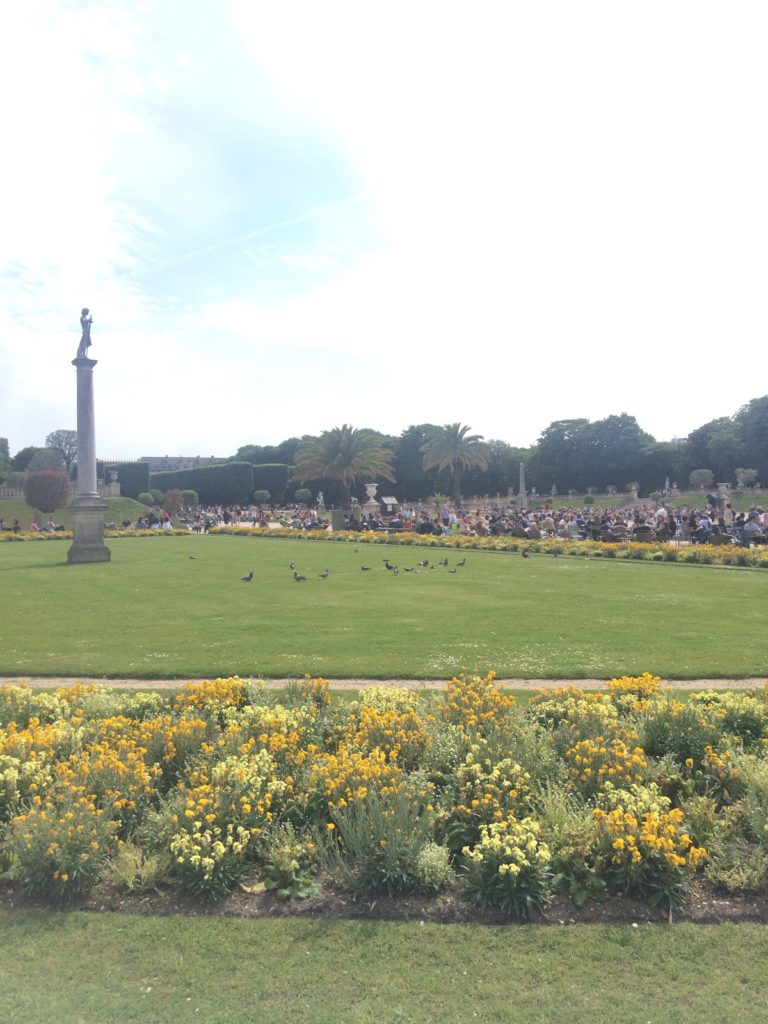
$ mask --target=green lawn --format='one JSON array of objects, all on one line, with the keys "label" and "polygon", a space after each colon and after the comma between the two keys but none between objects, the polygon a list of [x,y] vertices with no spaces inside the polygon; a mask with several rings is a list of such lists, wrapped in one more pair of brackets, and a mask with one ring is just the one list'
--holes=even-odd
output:
[{"label": "green lawn", "polygon": [[768,982],[764,968],[768,952],[768,930],[759,925],[686,926],[445,926],[393,923],[177,917],[156,918],[101,914],[0,911],[0,930],[3,935],[3,979],[0,988],[0,1019],[6,1024],[88,1024],[146,1022],[153,1024],[260,1024],[299,1021],[303,1024],[509,1024],[663,1024],[691,1019],[700,1024],[763,1020],[768,1012]]},{"label": "green lawn", "polygon": [[[717,567],[618,561],[474,551],[462,552],[467,564],[453,573],[442,567],[394,576],[382,566],[387,555],[404,567],[445,556],[441,549],[402,549],[373,545],[193,535],[110,540],[112,563],[66,565],[67,541],[0,544],[0,593],[2,597],[0,665],[1,675],[78,675],[145,678],[214,676],[225,674],[289,676],[444,678],[461,669],[496,670],[500,676],[585,678],[651,671],[671,678],[748,676],[768,674],[765,619],[768,572]],[[296,584],[288,566],[293,560],[308,581]],[[242,574],[254,572],[251,583],[241,583]],[[460,553],[446,552],[452,567]],[[327,566],[331,576],[324,580],[317,575]]]},{"label": "green lawn", "polygon": [[[129,498],[109,498],[104,500],[107,507],[105,514],[105,522],[115,522],[119,526],[124,520],[129,520],[133,523],[148,511],[146,506]],[[18,519],[24,529],[28,529],[35,513],[23,500],[7,500],[3,499],[0,503],[0,515],[8,525],[13,522],[14,518]],[[69,529],[73,528],[71,510],[67,507],[56,512],[53,516],[56,523]],[[38,513],[37,519],[38,525],[43,526],[48,521],[49,515]]]}]

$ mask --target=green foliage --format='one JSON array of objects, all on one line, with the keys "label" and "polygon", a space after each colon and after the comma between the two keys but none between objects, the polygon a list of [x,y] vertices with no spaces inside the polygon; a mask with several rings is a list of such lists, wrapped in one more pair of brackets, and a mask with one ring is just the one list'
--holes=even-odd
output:
[{"label": "green foliage", "polygon": [[21,881],[27,890],[55,904],[65,903],[88,889],[96,882],[116,847],[117,825],[104,809],[96,807],[94,799],[76,788],[62,787],[43,799],[38,798],[27,811],[12,820],[6,835],[6,846],[16,860]]},{"label": "green foliage", "polygon": [[433,842],[427,842],[418,853],[414,867],[414,878],[418,888],[426,892],[437,892],[449,886],[456,879],[451,864],[451,857],[448,848]]},{"label": "green foliage", "polygon": [[135,462],[125,462],[114,464],[104,464],[99,475],[106,480],[111,470],[117,472],[121,495],[140,500],[140,493],[150,491],[150,474],[149,463],[137,461]]},{"label": "green foliage", "polygon": [[68,475],[61,470],[51,469],[43,469],[35,471],[31,471],[26,474],[24,489],[26,502],[32,508],[47,514],[51,514],[67,504],[70,496],[70,483]]},{"label": "green foliage", "polygon": [[693,470],[689,475],[689,481],[692,487],[699,490],[703,490],[712,485],[714,478],[713,472],[708,469],[703,468]]},{"label": "green foliage", "polygon": [[189,829],[175,833],[170,843],[170,851],[173,856],[172,871],[184,891],[200,899],[214,901],[220,899],[230,891],[245,869],[247,852],[251,839],[250,833],[243,826],[230,823],[223,827],[215,825],[204,828],[198,820]]},{"label": "green foliage", "polygon": [[47,435],[45,442],[47,448],[51,449],[55,449],[59,451],[64,461],[67,473],[69,473],[71,467],[77,456],[77,444],[78,438],[76,430],[63,429],[59,429]]},{"label": "green foliage", "polygon": [[150,473],[150,481],[153,488],[169,489],[174,488],[196,490],[201,505],[224,504],[249,504],[253,490],[253,466],[247,462],[228,462],[222,464],[191,469]]},{"label": "green foliage", "polygon": [[286,490],[288,483],[289,465],[285,463],[264,463],[253,465],[253,486],[255,490],[267,490],[277,503],[282,503],[286,498]]},{"label": "green foliage", "polygon": [[256,502],[260,504],[266,503],[270,501],[271,495],[269,490],[263,489],[258,489],[254,491],[253,497]]},{"label": "green foliage", "polygon": [[466,846],[463,851],[465,873],[463,877],[464,890],[469,899],[483,909],[495,909],[518,919],[528,919],[534,911],[542,911],[549,901],[551,877],[550,868],[551,855],[547,844],[542,841],[540,826],[530,818],[520,820],[510,817],[482,826],[478,842],[472,847]]},{"label": "green foliage", "polygon": [[197,492],[191,489],[185,489],[181,491],[182,501],[185,507],[193,508],[199,505],[199,498]]},{"label": "green foliage", "polygon": [[418,858],[422,849],[431,838],[432,830],[431,817],[423,802],[407,791],[393,791],[385,796],[371,789],[363,799],[356,799],[346,806],[332,811],[332,825],[321,838],[320,863],[339,886],[350,892],[355,899],[383,894],[390,896],[413,891],[419,887]]},{"label": "green foliage", "polygon": [[0,437],[0,485],[6,482],[11,470],[11,464],[9,450],[9,444],[7,438]]},{"label": "green foliage", "polygon": [[294,495],[295,500],[302,503],[308,503],[312,497],[312,493],[310,489],[302,487],[295,490]]},{"label": "green foliage", "polygon": [[768,892],[768,851],[763,847],[755,846],[737,834],[724,838],[719,837],[712,841],[709,850],[709,859],[704,870],[704,876],[710,883],[728,892],[738,893],[745,892]]},{"label": "green foliage", "polygon": [[350,508],[351,488],[360,477],[377,478],[395,482],[392,464],[395,452],[383,445],[381,435],[369,429],[358,429],[344,423],[340,428],[325,431],[319,437],[308,439],[298,450],[295,457],[291,479],[300,482],[329,478],[337,481],[341,490],[342,508]]},{"label": "green foliage", "polygon": [[36,451],[27,464],[27,473],[43,470],[48,470],[65,471],[65,462],[62,453],[59,449],[49,448],[43,448]]},{"label": "green foliage", "polygon": [[742,782],[744,792],[739,804],[749,838],[768,850],[768,761],[761,757],[745,755],[737,760],[736,769]]},{"label": "green foliage", "polygon": [[463,470],[476,467],[486,471],[490,461],[490,449],[483,441],[482,435],[469,435],[470,428],[457,422],[435,428],[430,432],[421,448],[423,456],[423,466],[425,470],[436,468],[439,472],[446,469],[451,470],[452,498],[457,507],[461,502],[461,484]]},{"label": "green foliage", "polygon": [[265,866],[265,887],[267,891],[272,891],[279,900],[300,899],[317,895],[320,891],[320,886],[310,873],[316,857],[317,845],[311,839],[298,835],[291,823],[284,823],[273,830],[265,841],[263,855]]},{"label": "green foliage", "polygon": [[28,446],[18,451],[10,460],[10,468],[15,471],[20,472],[25,472],[31,459],[38,452],[46,450],[38,446]]},{"label": "green foliage", "polygon": [[164,492],[156,488],[151,488],[149,493],[152,499],[152,504],[159,507],[162,503]]},{"label": "green foliage", "polygon": [[111,879],[116,888],[128,892],[147,892],[155,889],[170,877],[171,867],[170,855],[160,851],[149,852],[133,843],[125,843],[119,847],[110,867]]},{"label": "green foliage", "polygon": [[182,508],[183,502],[182,492],[176,487],[165,492],[162,501],[163,507],[171,516],[178,515]]},{"label": "green foliage", "polygon": [[144,505],[150,507],[154,505],[154,498],[151,492],[143,492],[138,495],[138,501]]}]

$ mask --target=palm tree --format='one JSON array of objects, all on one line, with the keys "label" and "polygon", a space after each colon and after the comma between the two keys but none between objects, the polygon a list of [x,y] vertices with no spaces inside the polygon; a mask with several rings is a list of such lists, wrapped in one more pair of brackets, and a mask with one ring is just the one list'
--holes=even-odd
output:
[{"label": "palm tree", "polygon": [[463,470],[476,467],[484,470],[488,468],[490,457],[488,446],[483,441],[482,435],[467,435],[471,428],[454,422],[435,429],[430,438],[420,447],[423,454],[423,466],[425,470],[437,467],[438,471],[449,468],[452,476],[452,498],[455,505],[461,505],[461,475]]},{"label": "palm tree", "polygon": [[369,429],[358,429],[345,424],[341,427],[329,430],[303,444],[296,452],[291,480],[302,481],[330,478],[337,480],[341,491],[342,508],[350,508],[350,490],[359,476],[381,477],[395,483],[392,465],[395,453],[382,445],[380,435]]}]

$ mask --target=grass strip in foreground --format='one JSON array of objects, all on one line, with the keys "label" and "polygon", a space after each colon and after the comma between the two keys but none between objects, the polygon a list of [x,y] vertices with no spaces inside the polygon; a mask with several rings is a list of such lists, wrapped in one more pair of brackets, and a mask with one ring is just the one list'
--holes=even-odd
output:
[{"label": "grass strip in foreground", "polygon": [[205,917],[158,918],[103,914],[0,911],[0,928],[4,941],[0,1018],[6,1024],[87,1024],[147,1022],[154,1024],[246,1024],[293,1021],[316,1024],[456,1024],[524,1021],[528,1024],[666,1024],[679,1018],[709,1024],[763,1019],[768,1009],[768,930],[759,925],[498,927],[284,919],[257,921]]}]

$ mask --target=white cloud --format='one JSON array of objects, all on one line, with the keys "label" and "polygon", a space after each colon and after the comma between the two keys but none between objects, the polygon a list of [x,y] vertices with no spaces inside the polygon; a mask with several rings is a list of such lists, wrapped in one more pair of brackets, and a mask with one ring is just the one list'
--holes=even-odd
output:
[{"label": "white cloud", "polygon": [[[391,4],[381,10],[355,3],[260,5],[234,0],[214,11],[205,4],[18,4],[9,6],[0,47],[0,85],[8,97],[2,123],[13,154],[0,169],[0,406],[14,451],[73,421],[74,375],[67,364],[77,345],[79,308],[93,308],[99,437],[111,457],[170,452],[228,454],[246,442],[268,442],[350,421],[396,432],[413,422],[462,420],[486,435],[529,444],[552,419],[629,411],[657,437],[681,434],[761,393],[765,364],[768,141],[762,128],[768,73],[762,52],[768,13],[764,5],[567,3]],[[283,118],[287,110],[340,148],[362,187],[326,203],[318,226],[319,162]],[[269,146],[290,150],[292,167],[306,160],[304,205],[299,208],[269,161]],[[366,216],[379,234],[379,248],[348,239],[343,217]],[[244,203],[262,191],[274,202],[256,219]],[[203,142],[193,118],[213,97]],[[224,142],[241,137],[244,151],[232,156]],[[227,131],[217,138],[216,109]]]}]

